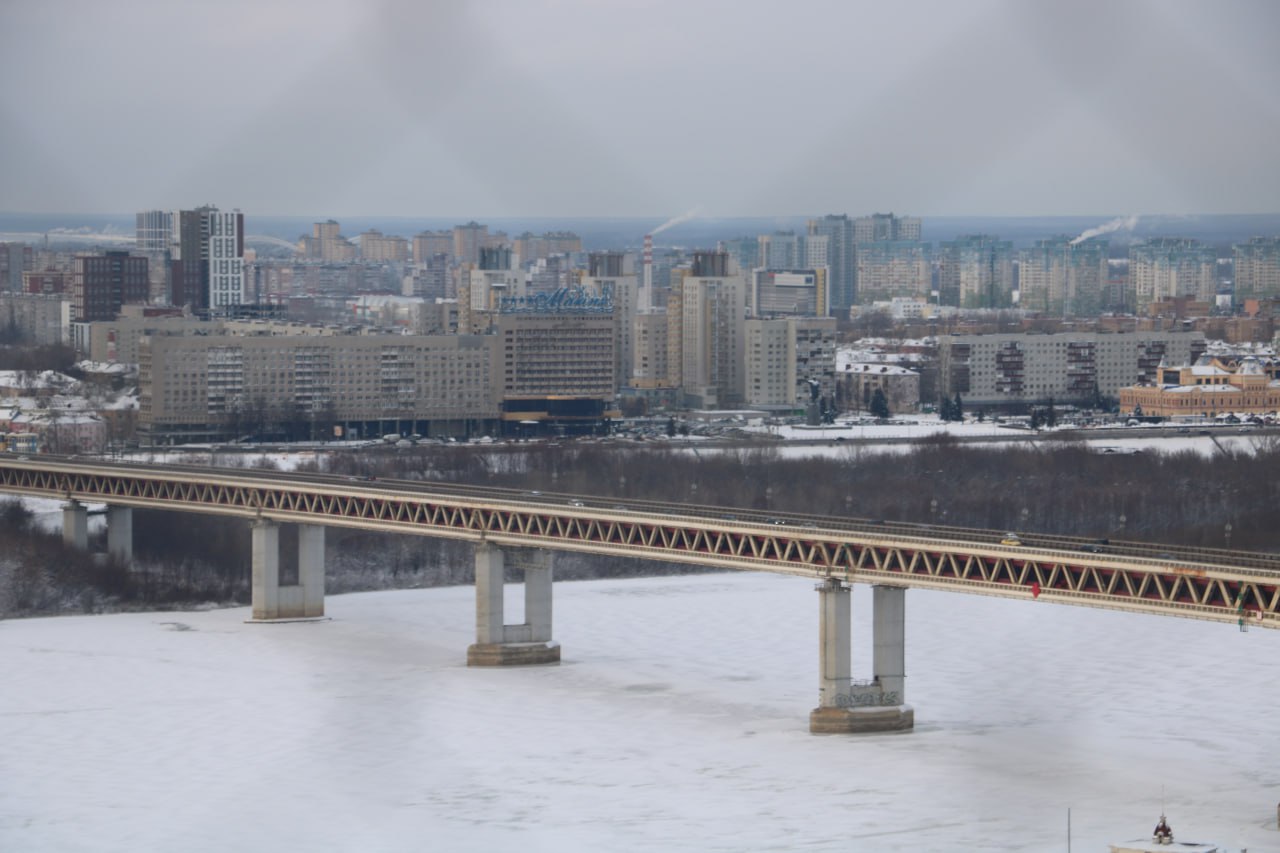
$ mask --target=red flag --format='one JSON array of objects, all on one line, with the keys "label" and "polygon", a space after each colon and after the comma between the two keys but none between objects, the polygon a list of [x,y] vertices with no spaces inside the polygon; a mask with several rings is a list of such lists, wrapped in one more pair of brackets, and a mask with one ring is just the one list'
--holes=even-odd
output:
[{"label": "red flag", "polygon": [[1034,581],[1031,587],[1033,597],[1038,598],[1041,592],[1041,587],[1038,581]]}]

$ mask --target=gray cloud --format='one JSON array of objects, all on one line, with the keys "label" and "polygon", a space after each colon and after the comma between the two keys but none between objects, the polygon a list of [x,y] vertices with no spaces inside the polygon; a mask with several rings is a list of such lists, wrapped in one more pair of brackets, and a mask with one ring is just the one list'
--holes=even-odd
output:
[{"label": "gray cloud", "polygon": [[109,4],[58,0],[0,6],[0,154],[10,169],[0,207],[31,211],[120,211],[211,202],[256,213],[486,215],[642,215],[665,219],[698,204],[710,216],[894,210],[916,214],[1259,212],[1275,210],[1280,184],[1270,149],[1280,134],[1280,63],[1269,41],[1280,28],[1280,7],[1268,2],[939,2],[898,4],[839,2],[506,0],[463,2],[305,2],[182,4],[125,0]]}]

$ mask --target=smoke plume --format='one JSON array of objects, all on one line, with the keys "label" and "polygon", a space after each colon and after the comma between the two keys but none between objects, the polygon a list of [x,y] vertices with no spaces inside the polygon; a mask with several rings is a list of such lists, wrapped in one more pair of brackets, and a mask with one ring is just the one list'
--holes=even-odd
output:
[{"label": "smoke plume", "polygon": [[664,223],[649,233],[652,235],[656,235],[675,226],[687,221],[699,215],[702,207],[698,206],[691,210]]},{"label": "smoke plume", "polygon": [[1129,216],[1127,217],[1119,217],[1097,227],[1089,229],[1071,241],[1071,245],[1075,245],[1091,238],[1121,230],[1132,231],[1136,226],[1139,220],[1138,216]]}]

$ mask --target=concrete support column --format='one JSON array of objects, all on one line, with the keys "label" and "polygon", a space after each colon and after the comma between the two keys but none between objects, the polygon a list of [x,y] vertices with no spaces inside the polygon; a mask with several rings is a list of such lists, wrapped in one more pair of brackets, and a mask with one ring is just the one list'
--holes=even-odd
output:
[{"label": "concrete support column", "polygon": [[88,517],[87,508],[81,503],[71,499],[63,507],[63,539],[65,544],[79,550],[88,550]]},{"label": "concrete support column", "polygon": [[500,645],[504,639],[504,588],[505,562],[502,550],[482,542],[475,550],[476,616],[476,645]]},{"label": "concrete support column", "polygon": [[325,526],[299,524],[298,529],[298,584],[301,594],[301,616],[306,617],[319,617],[324,615],[325,575]]},{"label": "concrete support column", "polygon": [[886,701],[895,700],[898,705],[905,704],[905,588],[877,585],[873,589],[873,670],[874,680],[879,683]]},{"label": "concrete support column", "polygon": [[316,618],[324,616],[324,572],[325,538],[323,525],[298,525],[298,583],[286,585],[280,584],[280,524],[260,518],[252,523],[252,621],[296,620]]},{"label": "concrete support column", "polygon": [[901,589],[875,587],[873,624],[873,664],[875,677],[869,681],[854,681],[851,676],[851,640],[850,589],[832,577],[817,588],[820,594],[819,627],[819,706],[810,713],[810,732],[824,734],[910,731],[914,723],[913,710],[902,703],[904,628],[904,600]]},{"label": "concrete support column", "polygon": [[128,564],[132,559],[133,534],[132,521],[132,508],[127,506],[107,505],[107,549],[109,556]]},{"label": "concrete support column", "polygon": [[[475,551],[476,581],[476,643],[467,649],[468,666],[525,665],[560,662],[560,646],[552,640],[552,564],[550,552],[519,549],[504,550],[482,542]],[[508,561],[513,567],[522,569],[525,576],[525,622],[518,624],[504,624],[504,579]]]},{"label": "concrete support column", "polygon": [[279,618],[279,525],[275,522],[259,519],[251,523],[252,533],[252,619],[257,620],[269,620]]},{"label": "concrete support column", "polygon": [[838,707],[838,699],[847,691],[851,678],[851,589],[837,580],[830,579],[818,588],[820,597],[819,630],[819,707]]}]

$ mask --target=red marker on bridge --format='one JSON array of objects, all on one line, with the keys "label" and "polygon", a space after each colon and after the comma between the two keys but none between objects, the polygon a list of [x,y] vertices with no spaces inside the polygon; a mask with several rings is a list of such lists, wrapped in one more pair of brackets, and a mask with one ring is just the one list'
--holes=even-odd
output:
[{"label": "red marker on bridge", "polygon": [[1038,581],[1033,581],[1031,587],[1031,591],[1034,598],[1038,598],[1041,592],[1041,587]]}]

